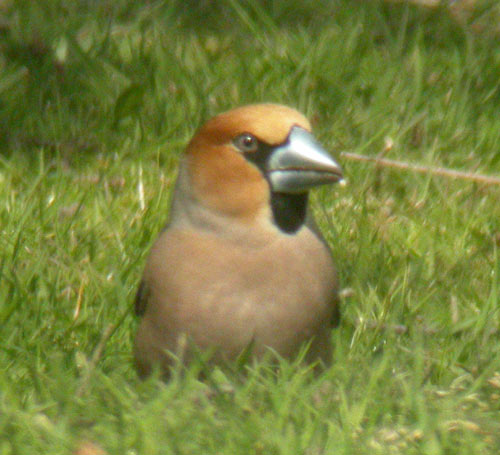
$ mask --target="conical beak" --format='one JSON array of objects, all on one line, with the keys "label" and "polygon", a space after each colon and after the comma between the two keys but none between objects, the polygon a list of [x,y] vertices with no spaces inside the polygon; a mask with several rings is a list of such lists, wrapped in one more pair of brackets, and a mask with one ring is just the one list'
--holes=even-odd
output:
[{"label": "conical beak", "polygon": [[291,131],[286,142],[282,145],[277,147],[270,155],[267,165],[267,173],[272,191],[286,193],[303,193],[315,186],[343,181],[342,169],[314,138],[311,133],[300,127],[294,126]]}]

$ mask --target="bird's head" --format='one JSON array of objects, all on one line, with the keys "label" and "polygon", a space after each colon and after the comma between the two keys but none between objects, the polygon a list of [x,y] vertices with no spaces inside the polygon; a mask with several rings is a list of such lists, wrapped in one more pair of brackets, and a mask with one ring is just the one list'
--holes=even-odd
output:
[{"label": "bird's head", "polygon": [[337,182],[342,179],[342,172],[340,167],[312,136],[310,122],[296,110],[285,106],[272,104],[256,104],[242,107],[217,115],[200,128],[187,147],[185,165],[191,193],[198,203],[225,216],[249,222],[265,213],[272,213],[274,223],[285,232],[294,232],[304,222],[308,191],[314,186]]}]

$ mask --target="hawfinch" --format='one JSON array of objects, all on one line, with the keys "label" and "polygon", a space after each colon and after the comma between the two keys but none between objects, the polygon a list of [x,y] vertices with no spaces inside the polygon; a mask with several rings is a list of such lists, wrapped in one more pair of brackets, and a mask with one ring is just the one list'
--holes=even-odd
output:
[{"label": "hawfinch", "polygon": [[305,343],[309,343],[306,360],[328,364],[331,356],[331,329],[338,321],[336,272],[330,251],[308,211],[308,191],[314,186],[342,181],[342,170],[312,136],[309,121],[294,109],[280,105],[258,104],[238,108],[211,118],[197,133],[190,142],[181,161],[172,199],[169,222],[152,247],[135,302],[136,315],[143,316],[135,340],[135,359],[139,374],[144,377],[157,365],[166,376],[175,360],[187,363],[199,352],[210,352],[210,363],[221,364],[235,360],[243,353],[258,358],[270,350],[285,358],[293,358]]}]

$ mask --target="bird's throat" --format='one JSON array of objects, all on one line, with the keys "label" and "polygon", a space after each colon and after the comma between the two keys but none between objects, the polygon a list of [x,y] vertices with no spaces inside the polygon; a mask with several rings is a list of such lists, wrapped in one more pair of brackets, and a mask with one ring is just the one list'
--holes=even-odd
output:
[{"label": "bird's throat", "polygon": [[279,227],[279,229],[288,234],[292,234],[299,230],[306,220],[308,197],[308,193],[294,194],[271,192],[271,204],[274,223]]}]

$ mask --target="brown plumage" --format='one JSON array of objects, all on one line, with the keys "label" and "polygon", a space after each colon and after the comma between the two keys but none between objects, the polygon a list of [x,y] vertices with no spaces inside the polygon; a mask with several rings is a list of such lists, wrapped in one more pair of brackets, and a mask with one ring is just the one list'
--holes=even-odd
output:
[{"label": "brown plumage", "polygon": [[310,125],[306,118],[291,108],[269,103],[238,108],[212,118],[197,133],[191,141],[181,162],[171,205],[170,221],[155,243],[150,253],[136,300],[136,312],[143,317],[135,340],[135,360],[140,375],[147,375],[156,364],[166,375],[175,355],[188,363],[195,350],[212,352],[211,361],[218,363],[235,360],[247,347],[253,356],[260,357],[270,348],[286,358],[292,358],[305,342],[311,342],[307,359],[329,363],[331,354],[330,336],[332,323],[338,320],[337,295],[337,278],[330,251],[307,213],[307,191],[315,185],[339,181],[342,177],[340,168],[320,147],[310,134]]}]

